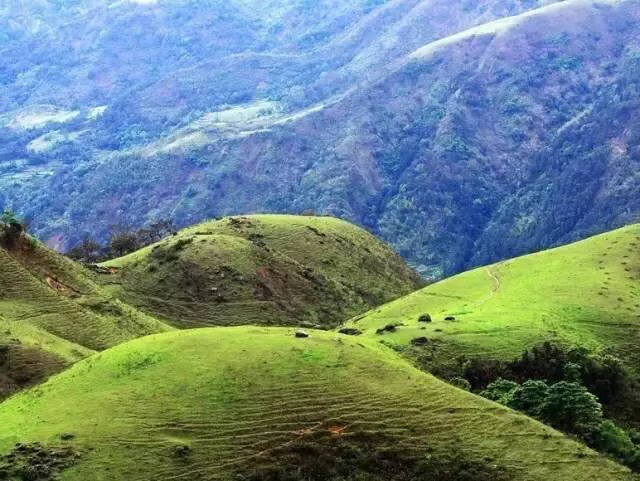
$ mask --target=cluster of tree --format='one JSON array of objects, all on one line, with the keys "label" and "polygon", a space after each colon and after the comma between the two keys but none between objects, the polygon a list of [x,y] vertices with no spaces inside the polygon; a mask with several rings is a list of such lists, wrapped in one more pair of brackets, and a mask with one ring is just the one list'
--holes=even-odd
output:
[{"label": "cluster of tree", "polygon": [[0,245],[6,248],[13,248],[17,246],[19,242],[24,236],[27,228],[26,223],[10,210],[5,210],[0,217]]},{"label": "cluster of tree", "polygon": [[583,385],[603,403],[608,404],[617,398],[632,382],[621,361],[613,356],[605,354],[592,354],[584,348],[574,348],[567,351],[552,343],[547,342],[524,352],[521,357],[510,362],[504,362],[478,359],[465,362],[463,366],[464,377],[468,380],[475,391],[481,390],[498,378],[502,378],[522,383],[528,380],[544,380],[551,383],[562,381],[576,382]]},{"label": "cluster of tree", "polygon": [[633,430],[625,430],[606,418],[611,415],[617,419],[617,409],[626,404],[636,407],[637,401],[637,383],[617,357],[605,354],[593,354],[582,348],[565,350],[554,344],[547,342],[523,353],[520,357],[510,362],[487,360],[474,360],[465,362],[463,366],[464,377],[475,391],[488,398],[530,415],[562,431],[579,436],[590,446],[600,451],[611,455],[636,471],[640,471],[640,434]]},{"label": "cluster of tree", "polygon": [[528,380],[521,384],[503,379],[498,379],[481,392],[483,396],[525,413],[567,433],[574,434],[582,438],[588,445],[597,450],[609,454],[636,471],[640,471],[640,436],[634,431],[628,432],[611,421],[604,418],[602,406],[595,395],[582,385],[576,382],[561,381],[550,385],[541,380]]},{"label": "cluster of tree", "polygon": [[125,225],[118,225],[113,227],[111,235],[106,244],[102,244],[88,236],[66,253],[67,256],[74,260],[86,263],[95,263],[104,261],[111,258],[120,257],[135,251],[141,248],[159,241],[165,237],[174,233],[176,229],[173,221],[169,219],[162,219],[144,228],[135,229]]}]

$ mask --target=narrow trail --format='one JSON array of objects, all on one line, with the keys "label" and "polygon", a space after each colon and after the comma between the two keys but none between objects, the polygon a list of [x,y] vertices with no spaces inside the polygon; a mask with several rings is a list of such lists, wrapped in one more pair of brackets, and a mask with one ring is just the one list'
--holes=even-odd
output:
[{"label": "narrow trail", "polygon": [[490,267],[488,267],[485,269],[488,275],[492,280],[494,284],[493,288],[492,289],[491,296],[492,296],[500,289],[501,285],[501,281],[499,277],[492,271]]},{"label": "narrow trail", "polygon": [[485,267],[485,271],[491,280],[493,285],[489,294],[478,302],[474,307],[478,307],[482,305],[491,299],[495,294],[495,293],[499,291],[501,287],[501,281],[497,274],[493,271],[491,267]]}]

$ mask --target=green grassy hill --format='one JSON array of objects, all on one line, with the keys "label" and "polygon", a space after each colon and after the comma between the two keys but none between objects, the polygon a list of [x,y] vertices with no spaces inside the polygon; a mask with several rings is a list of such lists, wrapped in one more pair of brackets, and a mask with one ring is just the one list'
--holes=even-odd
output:
[{"label": "green grassy hill", "polygon": [[[310,338],[296,338],[290,328],[235,327],[179,331],[137,339],[86,359],[40,386],[16,395],[0,405],[0,452],[8,475],[26,471],[37,473],[47,464],[51,473],[66,468],[62,480],[161,480],[302,479],[305,463],[332,463],[331,456],[308,459],[325,446],[346,448],[354,458],[335,469],[352,477],[331,476],[326,479],[396,479],[499,480],[629,480],[627,471],[555,431],[503,407],[453,387],[418,370],[378,343],[323,331],[312,331]],[[367,463],[357,464],[358,457],[376,451],[375,460],[396,476],[384,477]],[[399,476],[419,458],[422,463],[417,478]],[[297,477],[269,477],[272,469],[297,473]],[[403,461],[394,465],[394,455]],[[293,459],[303,464],[288,465]]]},{"label": "green grassy hill", "polygon": [[104,263],[114,273],[99,275],[98,280],[114,294],[126,302],[181,327],[212,325],[250,324],[335,326],[342,320],[420,288],[420,279],[391,249],[364,230],[335,218],[321,217],[273,215],[256,215],[229,218],[197,225],[128,256]]},{"label": "green grassy hill", "polygon": [[[467,272],[432,285],[374,310],[347,323],[364,331],[367,337],[382,339],[391,344],[407,345],[413,339],[423,335],[434,342],[429,345],[439,362],[462,355],[506,360],[520,355],[525,349],[543,341],[551,340],[562,344],[583,346],[595,351],[608,351],[618,356],[634,369],[640,357],[638,330],[640,326],[640,225],[632,225],[559,248],[536,253]],[[400,324],[395,331],[376,334],[377,329],[389,324]],[[428,312],[434,321],[430,323],[419,322],[419,317]],[[452,316],[456,320],[444,320]]]},{"label": "green grassy hill", "polygon": [[112,297],[90,279],[90,273],[78,265],[36,242],[24,241],[20,247],[10,250],[0,248],[0,398],[14,391],[93,353],[139,336],[166,331],[169,327]]}]

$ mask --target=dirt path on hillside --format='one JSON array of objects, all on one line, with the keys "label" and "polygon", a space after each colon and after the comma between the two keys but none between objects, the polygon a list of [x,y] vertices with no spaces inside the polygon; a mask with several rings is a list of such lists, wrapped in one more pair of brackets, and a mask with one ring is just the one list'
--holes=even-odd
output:
[{"label": "dirt path on hillside", "polygon": [[495,293],[499,291],[501,287],[501,281],[496,272],[490,267],[486,267],[485,271],[487,275],[491,280],[492,284],[491,292],[484,298],[477,303],[474,307],[478,307],[482,305],[491,299],[495,294]]}]

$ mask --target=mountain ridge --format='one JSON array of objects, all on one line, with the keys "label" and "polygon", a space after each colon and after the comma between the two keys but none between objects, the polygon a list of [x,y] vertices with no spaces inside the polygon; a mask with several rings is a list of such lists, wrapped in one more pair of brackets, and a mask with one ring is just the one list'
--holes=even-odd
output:
[{"label": "mountain ridge", "polygon": [[[559,244],[631,222],[640,209],[635,192],[640,183],[637,173],[636,65],[638,8],[635,0],[613,1],[522,2],[469,4],[450,2],[387,2],[366,13],[356,0],[338,7],[320,23],[341,18],[324,38],[334,46],[330,61],[316,40],[295,46],[285,39],[247,52],[234,43],[223,47],[238,49],[208,63],[211,76],[224,67],[228,73],[215,78],[218,94],[251,78],[263,86],[237,98],[217,99],[196,64],[166,70],[141,90],[133,84],[127,109],[110,104],[90,125],[81,120],[93,111],[82,105],[58,107],[57,116],[81,112],[70,124],[56,124],[57,134],[42,138],[46,131],[20,132],[26,144],[36,139],[53,150],[7,163],[0,203],[32,218],[37,233],[59,249],[66,249],[89,233],[102,239],[108,234],[110,220],[139,225],[170,214],[181,227],[215,216],[256,212],[294,213],[309,210],[335,215],[364,226],[389,242],[428,278],[441,278],[480,264]],[[125,19],[134,25],[168,12],[161,2]],[[4,153],[20,152],[22,141],[10,136]],[[441,44],[431,59],[415,58],[421,48],[432,48]],[[292,57],[266,60],[255,55],[270,55],[270,47]],[[469,36],[502,25],[502,34]],[[316,64],[303,66],[296,59],[308,53]],[[291,76],[283,83],[271,76],[275,71]],[[88,213],[86,200],[100,208]],[[309,13],[294,9],[293,19]],[[72,132],[86,132],[70,141]],[[55,200],[46,191],[60,192]],[[278,23],[276,12],[268,21]]]}]

